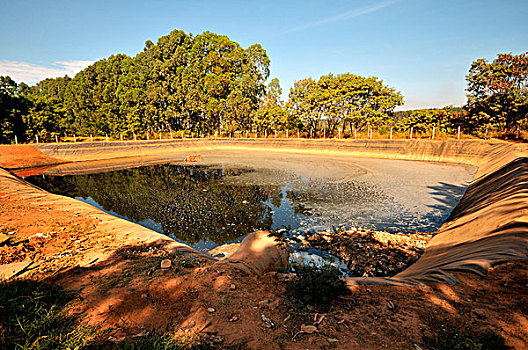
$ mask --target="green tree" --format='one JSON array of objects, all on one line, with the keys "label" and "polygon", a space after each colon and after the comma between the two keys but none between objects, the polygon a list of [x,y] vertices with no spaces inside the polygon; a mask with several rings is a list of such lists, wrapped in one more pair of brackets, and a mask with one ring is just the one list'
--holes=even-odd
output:
[{"label": "green tree", "polygon": [[505,54],[498,54],[497,58],[491,63],[484,59],[479,59],[473,62],[466,77],[468,84],[467,106],[468,114],[464,124],[468,129],[476,131],[490,127],[502,130],[511,131],[528,118],[528,52],[519,55]]},{"label": "green tree", "polygon": [[18,84],[8,76],[0,76],[0,143],[14,143],[15,137],[16,135],[19,141],[23,141],[24,139],[26,127],[23,117],[27,114],[30,104],[27,96],[30,88],[24,83]]},{"label": "green tree", "polygon": [[329,74],[321,77],[317,82],[310,78],[295,82],[294,86],[290,91],[290,100],[288,105],[292,115],[297,116],[305,123],[306,127],[316,133],[321,120],[325,119],[331,134],[339,123],[343,123],[343,129],[348,121],[350,128],[355,127],[360,130],[368,125],[378,125],[390,117],[395,107],[402,104],[403,98],[401,94],[394,89],[383,84],[383,81],[375,77],[366,78],[348,73],[337,75]]},{"label": "green tree", "polygon": [[285,108],[284,103],[281,98],[282,90],[279,79],[275,78],[270,81],[267,87],[264,95],[259,103],[259,107],[253,118],[253,123],[259,131],[266,130],[269,132],[272,130],[282,130],[291,129],[289,114]]}]

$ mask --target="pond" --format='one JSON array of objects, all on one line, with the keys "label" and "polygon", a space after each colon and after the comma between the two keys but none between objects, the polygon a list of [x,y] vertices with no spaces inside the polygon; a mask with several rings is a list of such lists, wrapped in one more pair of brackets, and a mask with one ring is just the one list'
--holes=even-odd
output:
[{"label": "pond", "polygon": [[328,158],[306,155],[264,154],[260,153],[235,155],[217,152],[204,157],[204,163],[186,164],[180,161],[160,160],[159,164],[143,165],[139,161],[134,168],[76,175],[53,175],[53,170],[46,174],[25,178],[30,182],[50,192],[75,198],[97,207],[109,213],[134,222],[188,244],[201,251],[207,251],[221,244],[240,241],[246,234],[259,229],[272,230],[285,229],[290,236],[316,231],[363,226],[391,232],[431,232],[439,228],[463,194],[475,168],[461,165],[372,159]]}]

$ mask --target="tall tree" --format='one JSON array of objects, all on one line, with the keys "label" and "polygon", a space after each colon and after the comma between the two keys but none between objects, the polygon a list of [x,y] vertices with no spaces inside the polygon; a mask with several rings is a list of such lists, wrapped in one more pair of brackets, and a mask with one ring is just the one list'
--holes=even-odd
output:
[{"label": "tall tree", "polygon": [[466,121],[467,127],[473,130],[478,130],[489,126],[503,130],[512,130],[528,117],[528,52],[519,55],[505,54],[498,54],[497,58],[491,63],[484,59],[479,59],[473,62],[466,77],[468,84],[467,106],[468,114]]},{"label": "tall tree", "polygon": [[25,83],[18,84],[8,76],[0,76],[0,143],[14,143],[15,135],[20,141],[24,140],[24,136],[26,128],[23,117],[27,115],[30,103],[27,97],[29,88]]},{"label": "tall tree", "polygon": [[295,82],[294,86],[290,91],[289,107],[293,115],[298,115],[304,121],[308,128],[316,132],[320,121],[325,118],[331,133],[338,124],[342,122],[344,127],[346,122],[360,129],[368,125],[377,125],[388,118],[396,106],[401,105],[403,101],[402,95],[394,89],[383,84],[383,80],[373,77],[366,78],[348,73],[337,75],[329,74],[321,77],[317,82],[310,78]]}]

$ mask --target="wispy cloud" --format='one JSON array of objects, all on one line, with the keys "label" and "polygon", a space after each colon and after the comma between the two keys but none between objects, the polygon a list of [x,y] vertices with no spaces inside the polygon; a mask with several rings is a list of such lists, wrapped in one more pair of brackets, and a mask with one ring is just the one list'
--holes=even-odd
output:
[{"label": "wispy cloud", "polygon": [[7,75],[17,82],[24,82],[28,84],[34,84],[44,79],[49,78],[61,77],[65,75],[72,77],[77,73],[94,62],[94,61],[83,60],[75,61],[56,61],[50,66],[43,66],[25,62],[0,60],[0,75]]},{"label": "wispy cloud", "polygon": [[295,27],[284,32],[285,34],[288,33],[297,32],[316,27],[334,23],[347,20],[367,14],[375,12],[387,7],[395,3],[397,1],[387,1],[374,5],[361,7],[350,10],[341,14],[323,18],[316,21],[311,22]]}]

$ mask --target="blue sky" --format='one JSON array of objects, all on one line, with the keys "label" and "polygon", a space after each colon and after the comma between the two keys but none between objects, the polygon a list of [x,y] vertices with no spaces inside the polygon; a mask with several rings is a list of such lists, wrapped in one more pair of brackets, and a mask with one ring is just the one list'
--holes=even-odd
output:
[{"label": "blue sky", "polygon": [[522,53],[528,51],[528,0],[522,0],[424,0],[274,1],[156,1],[96,1],[58,0],[52,1],[0,0],[0,75],[9,75],[19,82],[34,83],[40,79],[68,74],[72,76],[82,68],[94,61],[118,53],[133,55],[142,50],[146,40],[154,40],[176,28],[196,34],[207,30],[228,36],[245,47],[255,43],[261,43],[271,58],[271,77],[279,77],[286,96],[294,81],[310,76],[316,78],[324,74],[349,72],[366,76],[377,76],[404,94],[406,103],[402,109],[445,106],[449,104],[460,105],[465,102],[465,78],[471,62],[478,58],[492,59],[500,52]]}]

